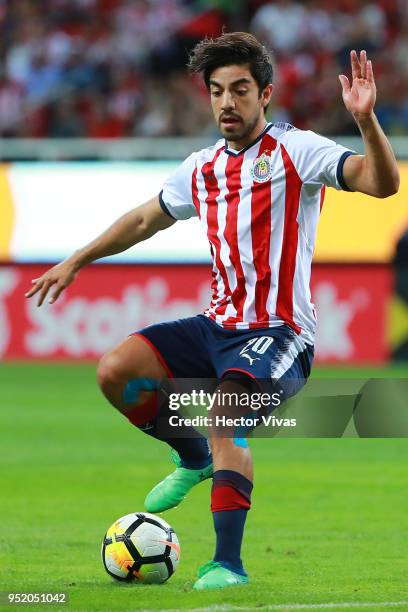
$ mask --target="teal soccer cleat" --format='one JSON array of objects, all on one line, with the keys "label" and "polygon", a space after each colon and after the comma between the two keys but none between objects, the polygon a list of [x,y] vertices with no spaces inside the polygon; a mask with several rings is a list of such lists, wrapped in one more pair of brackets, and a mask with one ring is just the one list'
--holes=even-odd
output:
[{"label": "teal soccer cleat", "polygon": [[248,583],[248,577],[244,575],[238,574],[222,566],[219,562],[209,561],[198,570],[198,578],[192,589],[199,590],[218,589],[233,586],[240,586]]},{"label": "teal soccer cleat", "polygon": [[212,477],[213,471],[212,463],[201,469],[190,469],[181,467],[181,461],[177,451],[171,450],[172,459],[176,466],[176,470],[169,475],[155,486],[147,495],[144,503],[147,511],[153,513],[158,513],[174,507],[180,504],[184,499],[192,487],[205,480]]}]

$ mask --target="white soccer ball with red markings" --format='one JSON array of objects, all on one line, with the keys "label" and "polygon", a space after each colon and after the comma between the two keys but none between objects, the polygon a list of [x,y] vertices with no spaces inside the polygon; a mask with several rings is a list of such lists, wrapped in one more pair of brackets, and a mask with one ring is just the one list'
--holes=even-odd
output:
[{"label": "white soccer ball with red markings", "polygon": [[149,584],[159,584],[165,582],[174,572],[178,565],[180,557],[180,546],[177,536],[172,528],[167,522],[155,515],[147,513],[132,513],[118,519],[107,531],[102,544],[102,560],[107,573],[112,577],[120,581],[130,582],[134,581]]}]

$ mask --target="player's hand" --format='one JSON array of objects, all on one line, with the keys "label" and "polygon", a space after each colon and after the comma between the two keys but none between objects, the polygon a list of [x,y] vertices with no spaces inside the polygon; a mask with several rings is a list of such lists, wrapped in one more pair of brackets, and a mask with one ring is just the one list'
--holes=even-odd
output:
[{"label": "player's hand", "polygon": [[357,119],[370,116],[373,111],[376,98],[376,88],[374,80],[372,64],[371,60],[367,60],[367,55],[365,50],[361,50],[359,58],[356,51],[352,50],[350,54],[352,73],[352,82],[351,87],[348,77],[342,74],[338,76],[342,86],[342,95],[344,103],[348,111]]},{"label": "player's hand", "polygon": [[78,270],[74,264],[69,260],[65,260],[49,270],[40,277],[32,280],[33,287],[24,295],[29,298],[38,293],[39,293],[37,306],[41,306],[43,303],[50,289],[53,288],[52,292],[49,299],[49,303],[54,303],[62,292],[75,278]]}]

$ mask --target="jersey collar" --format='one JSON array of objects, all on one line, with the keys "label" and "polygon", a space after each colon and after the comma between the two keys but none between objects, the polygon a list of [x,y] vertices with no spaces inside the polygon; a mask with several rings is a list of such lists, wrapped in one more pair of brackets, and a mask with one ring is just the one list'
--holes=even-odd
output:
[{"label": "jersey collar", "polygon": [[268,122],[263,131],[259,134],[257,138],[241,150],[237,151],[230,150],[228,147],[228,143],[226,139],[224,139],[225,144],[224,149],[225,153],[234,157],[236,157],[244,153],[262,139],[262,138],[265,134],[270,128],[273,124],[270,122]]}]

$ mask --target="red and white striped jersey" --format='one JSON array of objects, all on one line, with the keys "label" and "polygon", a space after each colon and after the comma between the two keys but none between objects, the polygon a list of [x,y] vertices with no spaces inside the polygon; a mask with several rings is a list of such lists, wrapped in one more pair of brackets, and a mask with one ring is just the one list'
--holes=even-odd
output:
[{"label": "red and white striped jersey", "polygon": [[177,220],[198,216],[209,240],[213,263],[212,297],[211,304],[204,314],[224,328],[236,329],[263,328],[287,324],[303,337],[306,342],[314,343],[316,319],[310,293],[310,275],[318,220],[323,203],[325,186],[347,190],[342,173],[344,161],[351,152],[332,141],[310,131],[299,130],[288,124],[268,124],[256,141],[239,151],[229,150],[225,140],[218,141],[215,145],[190,155],[165,182],[160,197],[162,208]]}]

